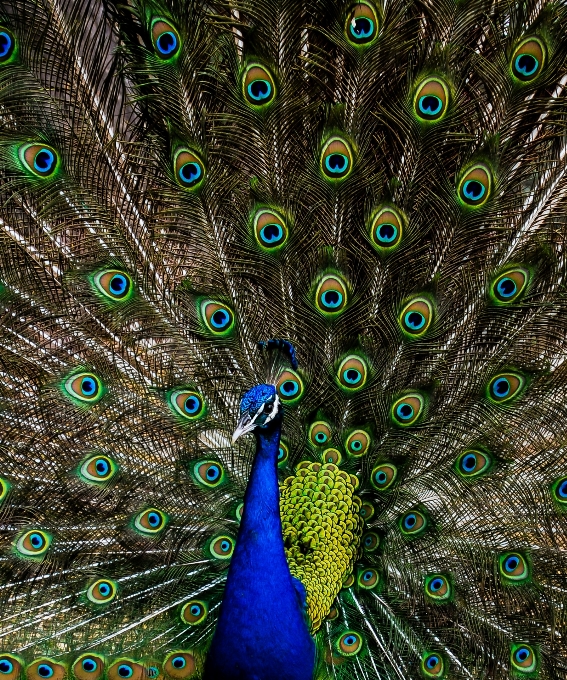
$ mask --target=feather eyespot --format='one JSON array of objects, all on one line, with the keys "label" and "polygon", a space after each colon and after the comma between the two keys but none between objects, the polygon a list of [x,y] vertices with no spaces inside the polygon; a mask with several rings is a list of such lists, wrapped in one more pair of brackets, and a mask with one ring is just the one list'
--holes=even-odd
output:
[{"label": "feather eyespot", "polygon": [[0,677],[4,680],[17,680],[20,678],[22,671],[22,661],[16,656],[9,654],[0,654]]},{"label": "feather eyespot", "polygon": [[167,516],[160,510],[154,508],[150,508],[138,513],[134,519],[134,528],[144,534],[153,535],[157,534],[163,530],[167,523]]},{"label": "feather eyespot", "polygon": [[383,207],[373,216],[370,222],[370,236],[373,246],[380,252],[384,253],[391,252],[400,244],[403,233],[403,219],[400,213],[392,207]]},{"label": "feather eyespot", "polygon": [[349,355],[341,361],[337,373],[338,382],[340,387],[349,392],[357,391],[364,387],[367,381],[368,373],[368,369],[365,361],[359,355]]},{"label": "feather eyespot", "polygon": [[366,46],[372,43],[377,37],[379,28],[379,22],[377,14],[373,6],[369,3],[362,0],[353,5],[348,13],[345,28],[347,39],[353,44],[357,46]]},{"label": "feather eyespot", "polygon": [[26,531],[18,538],[15,545],[16,549],[21,556],[28,557],[41,557],[46,553],[50,546],[52,538],[49,534],[39,529]]},{"label": "feather eyespot", "polygon": [[357,429],[350,433],[346,439],[345,446],[349,454],[356,457],[362,456],[366,454],[371,444],[371,438],[368,432],[361,429]]},{"label": "feather eyespot", "polygon": [[504,304],[514,302],[524,291],[529,279],[529,275],[527,270],[520,268],[514,268],[502,274],[495,279],[490,288],[490,294],[495,302]]},{"label": "feather eyespot", "polygon": [[418,338],[424,335],[429,328],[433,319],[433,307],[430,301],[424,297],[418,297],[406,304],[399,317],[399,322],[403,332],[408,336],[412,338]]},{"label": "feather eyespot", "polygon": [[487,390],[489,399],[497,403],[505,403],[519,396],[525,385],[526,381],[524,377],[517,373],[508,372],[497,375],[489,382]]},{"label": "feather eyespot", "polygon": [[0,27],[0,64],[4,64],[10,61],[11,57],[14,55],[16,44],[14,36],[11,31],[3,27]]},{"label": "feather eyespot", "polygon": [[446,601],[450,599],[452,594],[451,584],[448,578],[441,574],[432,574],[425,577],[425,592],[427,597],[435,601]]},{"label": "feather eyespot", "polygon": [[440,120],[446,113],[449,101],[449,90],[444,81],[439,78],[428,78],[418,86],[414,99],[414,109],[417,117],[424,121],[432,122]]},{"label": "feather eyespot", "polygon": [[359,633],[352,631],[347,631],[339,637],[336,643],[336,650],[343,656],[352,656],[356,655],[361,651],[363,644],[363,638]]},{"label": "feather eyespot", "polygon": [[131,277],[123,271],[111,269],[99,272],[94,276],[93,281],[97,291],[107,298],[116,301],[124,301],[131,297],[134,290]]},{"label": "feather eyespot", "polygon": [[272,102],[276,93],[275,83],[273,77],[267,69],[259,64],[250,64],[244,72],[243,83],[243,92],[245,100],[251,105],[255,107],[264,107]]},{"label": "feather eyespot", "polygon": [[257,242],[260,247],[270,252],[274,252],[281,248],[286,242],[288,238],[288,229],[284,219],[275,212],[271,210],[261,210],[254,216],[254,235]]},{"label": "feather eyespot", "polygon": [[378,570],[371,568],[367,568],[359,570],[357,579],[357,583],[360,588],[367,590],[371,590],[375,588],[379,585],[380,580]]},{"label": "feather eyespot", "polygon": [[359,513],[365,522],[367,522],[373,517],[375,513],[375,509],[373,505],[368,501],[363,502],[361,507]]},{"label": "feather eyespot", "polygon": [[123,658],[117,660],[109,666],[107,673],[108,680],[143,680],[145,674],[143,666],[130,659]]},{"label": "feather eyespot", "polygon": [[458,191],[459,196],[466,206],[476,208],[484,204],[490,196],[492,189],[492,175],[488,167],[482,164],[477,164],[468,169],[459,182]]},{"label": "feather eyespot", "polygon": [[0,479],[0,503],[6,498],[8,494],[11,487],[10,483],[5,479],[1,478]]},{"label": "feather eyespot", "polygon": [[400,529],[404,535],[413,537],[424,532],[427,527],[428,523],[426,516],[422,512],[415,510],[403,514],[399,521],[399,525]]},{"label": "feather eyespot", "polygon": [[523,39],[514,52],[511,62],[511,67],[513,75],[519,80],[523,82],[530,82],[539,76],[543,68],[546,54],[546,49],[543,43],[539,38],[533,37]]},{"label": "feather eyespot", "polygon": [[195,626],[201,624],[206,620],[208,613],[208,609],[206,604],[199,600],[191,600],[184,605],[181,611],[181,620],[185,623],[191,626]]},{"label": "feather eyespot", "polygon": [[364,552],[372,553],[379,549],[380,543],[380,538],[378,534],[374,532],[370,531],[363,534],[362,539],[362,545]]},{"label": "feather eyespot", "polygon": [[327,275],[322,278],[317,287],[315,298],[317,309],[323,314],[330,317],[334,317],[343,312],[346,307],[348,299],[347,286],[338,275]]},{"label": "feather eyespot", "polygon": [[353,160],[352,150],[346,141],[339,137],[332,137],[324,145],[320,161],[321,169],[325,177],[331,180],[341,180],[347,177],[352,168]]},{"label": "feather eyespot", "polygon": [[72,669],[74,677],[78,680],[97,680],[103,676],[105,667],[104,660],[97,655],[88,653],[81,656],[74,662]]},{"label": "feather eyespot", "polygon": [[324,463],[331,463],[335,465],[340,465],[342,461],[342,457],[340,451],[335,448],[327,448],[322,454],[321,458]]},{"label": "feather eyespot", "polygon": [[118,470],[117,464],[108,456],[99,454],[91,457],[84,461],[80,469],[80,473],[85,482],[104,483],[109,481],[115,475]]},{"label": "feather eyespot", "polygon": [[45,144],[28,144],[21,147],[19,151],[19,157],[25,168],[37,177],[46,178],[52,176],[59,166],[59,157],[54,148]]},{"label": "feather eyespot", "polygon": [[221,485],[226,479],[224,467],[216,461],[212,460],[200,460],[193,465],[193,474],[196,481],[201,485],[208,488],[215,488]]},{"label": "feather eyespot", "polygon": [[276,388],[279,396],[283,403],[290,405],[298,403],[302,397],[304,392],[304,385],[302,380],[298,373],[290,369],[285,369],[280,375],[276,383]]},{"label": "feather eyespot", "polygon": [[286,466],[289,456],[289,449],[286,443],[280,440],[278,452],[277,461],[278,469]]},{"label": "feather eyespot", "polygon": [[567,476],[558,479],[553,482],[551,486],[551,490],[554,500],[558,503],[560,508],[567,509]]},{"label": "feather eyespot", "polygon": [[86,595],[89,601],[94,604],[99,605],[107,604],[115,598],[117,593],[117,587],[114,581],[107,579],[98,579],[88,587]]},{"label": "feather eyespot", "polygon": [[184,680],[192,675],[196,669],[195,657],[189,652],[176,651],[169,654],[166,658],[163,667],[167,675],[174,680]]},{"label": "feather eyespot", "polygon": [[83,372],[79,373],[74,373],[65,380],[63,385],[65,393],[74,401],[83,404],[93,404],[99,401],[104,394],[104,387],[101,381],[95,374],[88,372]]},{"label": "feather eyespot", "polygon": [[186,389],[177,389],[168,394],[168,402],[174,413],[188,420],[196,420],[202,418],[206,413],[206,404],[201,394],[194,390]]},{"label": "feather eyespot", "polygon": [[180,38],[176,29],[167,21],[161,18],[156,18],[152,20],[151,31],[151,38],[154,49],[158,57],[164,60],[169,60],[176,56],[179,52],[181,44]]},{"label": "feather eyespot", "polygon": [[33,662],[27,666],[26,671],[27,680],[63,680],[67,673],[66,672],[66,667],[48,658],[42,658]]},{"label": "feather eyespot", "polygon": [[207,331],[217,336],[221,336],[225,337],[230,335],[234,329],[235,325],[235,317],[233,312],[227,305],[210,300],[205,300],[200,303],[200,309],[201,317]]},{"label": "feather eyespot", "polygon": [[443,678],[445,671],[445,665],[443,657],[439,654],[434,652],[427,652],[422,656],[421,665],[422,674],[427,678]]},{"label": "feather eyespot", "polygon": [[174,162],[175,178],[178,185],[185,189],[194,190],[198,189],[202,184],[205,178],[205,168],[201,159],[193,152],[186,149],[181,149],[176,152]]},{"label": "feather eyespot", "polygon": [[213,538],[209,545],[209,551],[211,556],[216,559],[223,560],[230,559],[233,553],[235,545],[235,542],[233,538],[227,535],[221,535]]},{"label": "feather eyespot", "polygon": [[456,461],[456,468],[458,473],[462,476],[468,479],[476,478],[488,472],[492,463],[492,458],[487,452],[476,450],[467,450],[460,455]]},{"label": "feather eyespot", "polygon": [[531,645],[523,643],[517,643],[512,645],[511,654],[510,658],[513,669],[520,674],[525,674],[532,673],[537,670],[538,660],[535,650]]},{"label": "feather eyespot", "polygon": [[372,471],[370,480],[373,487],[379,491],[384,491],[391,487],[397,477],[397,469],[395,465],[387,463],[384,463],[374,468]]},{"label": "feather eyespot", "polygon": [[406,427],[415,424],[423,413],[425,402],[424,397],[418,393],[410,393],[400,398],[394,402],[391,411],[391,415],[394,423],[399,426]]},{"label": "feather eyespot", "polygon": [[500,574],[504,583],[510,583],[517,584],[528,579],[530,575],[530,571],[528,561],[521,553],[511,552],[507,552],[499,556],[498,563]]},{"label": "feather eyespot", "polygon": [[328,443],[331,438],[331,430],[329,424],[323,421],[316,421],[309,427],[309,441],[315,446],[323,446]]}]

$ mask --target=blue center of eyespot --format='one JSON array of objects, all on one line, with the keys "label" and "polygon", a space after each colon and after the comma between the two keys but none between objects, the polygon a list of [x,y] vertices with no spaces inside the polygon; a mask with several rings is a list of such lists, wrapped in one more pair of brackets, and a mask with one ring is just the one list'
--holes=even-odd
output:
[{"label": "blue center of eyespot", "polygon": [[364,581],[368,581],[372,579],[373,577],[373,572],[371,571],[365,571],[363,575],[363,579]]},{"label": "blue center of eyespot", "polygon": [[480,181],[476,180],[467,180],[463,186],[463,193],[465,198],[471,201],[479,201],[483,197],[486,192],[486,188],[484,186]]},{"label": "blue center of eyespot", "polygon": [[32,546],[36,549],[43,547],[44,543],[44,538],[38,533],[32,533],[30,537],[30,542]]},{"label": "blue center of eyespot", "polygon": [[442,588],[443,584],[443,580],[440,578],[436,578],[431,581],[430,586],[431,591],[436,592]]},{"label": "blue center of eyespot", "polygon": [[322,304],[326,307],[330,309],[335,309],[341,306],[343,301],[343,297],[342,293],[336,290],[327,290],[322,294],[321,299]]},{"label": "blue center of eyespot", "polygon": [[183,165],[179,170],[179,174],[182,181],[187,184],[192,184],[196,182],[201,176],[202,170],[199,164],[195,162],[188,162]]},{"label": "blue center of eyespot", "polygon": [[120,274],[115,274],[111,279],[109,284],[109,288],[115,296],[120,296],[126,293],[128,288],[128,280],[124,275]]},{"label": "blue center of eyespot", "polygon": [[182,669],[185,667],[186,663],[185,659],[180,656],[178,656],[173,658],[172,662],[171,662],[173,667],[177,669]]},{"label": "blue center of eyespot", "polygon": [[40,664],[38,667],[37,671],[38,675],[39,675],[44,678],[50,678],[54,673],[52,667],[46,664]]},{"label": "blue center of eyespot", "polygon": [[325,166],[328,172],[332,174],[340,174],[344,173],[348,169],[349,161],[346,155],[338,153],[331,153],[325,157]]},{"label": "blue center of eyespot", "polygon": [[358,440],[353,440],[351,443],[351,449],[357,451],[361,450],[362,448],[362,442]]},{"label": "blue center of eyespot", "polygon": [[146,671],[149,678],[156,678],[159,674],[159,670],[158,668],[154,666],[149,666]]},{"label": "blue center of eyespot", "polygon": [[566,479],[559,484],[557,488],[557,494],[562,498],[563,498],[567,499],[567,479]]},{"label": "blue center of eyespot", "polygon": [[271,223],[264,226],[260,231],[260,237],[265,244],[270,245],[277,245],[282,239],[284,235],[284,232],[280,224],[275,223]]},{"label": "blue center of eyespot", "polygon": [[397,406],[396,410],[396,414],[400,419],[404,420],[408,420],[412,418],[414,414],[414,409],[410,404],[403,402]]},{"label": "blue center of eyespot", "polygon": [[408,515],[407,515],[404,520],[404,525],[406,529],[412,529],[415,525],[417,523],[417,519],[416,514],[412,513]]},{"label": "blue center of eyespot", "polygon": [[324,432],[318,432],[315,436],[315,440],[319,443],[324,443],[326,442],[328,437],[327,436]]},{"label": "blue center of eyespot", "polygon": [[443,105],[442,100],[438,97],[434,95],[429,94],[423,96],[419,98],[418,103],[418,107],[421,113],[427,116],[434,116],[440,113],[442,109]]},{"label": "blue center of eyespot", "polygon": [[8,659],[4,659],[0,661],[0,673],[7,674],[11,673],[12,672],[14,667],[12,663]]},{"label": "blue center of eyespot", "polygon": [[376,239],[382,243],[390,243],[395,240],[398,234],[398,230],[396,226],[390,223],[383,223],[377,227],[376,232]]},{"label": "blue center of eyespot", "polygon": [[111,592],[111,588],[109,584],[107,583],[100,583],[98,587],[99,593],[104,597],[108,596]]},{"label": "blue center of eyespot", "polygon": [[155,512],[150,512],[148,515],[148,522],[151,527],[156,528],[161,522],[161,518],[159,514]]},{"label": "blue center of eyespot", "polygon": [[84,377],[81,382],[81,391],[84,396],[90,397],[95,395],[97,391],[97,384],[95,380],[91,377]]},{"label": "blue center of eyespot", "polygon": [[177,48],[178,44],[178,40],[176,35],[172,31],[168,31],[159,35],[156,41],[157,48],[162,55],[168,56],[172,54]]},{"label": "blue center of eyespot", "polygon": [[501,398],[506,397],[509,393],[511,388],[510,383],[507,378],[501,377],[496,380],[493,385],[493,391],[496,396]]},{"label": "blue center of eyespot", "polygon": [[516,293],[517,289],[517,285],[513,279],[505,277],[498,282],[497,287],[497,291],[500,296],[504,298],[510,298]]},{"label": "blue center of eyespot", "polygon": [[263,102],[271,96],[272,92],[272,86],[270,82],[262,79],[258,79],[251,82],[247,87],[247,91],[250,98],[254,100],[259,102]]},{"label": "blue center of eyespot", "polygon": [[95,660],[90,658],[87,658],[82,661],[82,668],[87,672],[94,672],[97,668],[97,664]]},{"label": "blue center of eyespot", "polygon": [[387,476],[385,472],[383,471],[379,471],[376,475],[375,477],[376,481],[380,484],[384,484],[387,480]]},{"label": "blue center of eyespot", "polygon": [[130,678],[133,674],[133,670],[131,666],[126,664],[121,664],[118,668],[118,675],[123,678]]},{"label": "blue center of eyespot", "polygon": [[539,60],[534,56],[530,54],[524,53],[517,56],[515,60],[515,68],[518,73],[525,77],[528,77],[534,74],[537,70],[539,66]]},{"label": "blue center of eyespot", "polygon": [[353,18],[350,24],[350,31],[353,37],[360,39],[366,39],[372,36],[374,32],[374,22],[370,18],[366,17],[357,17]]},{"label": "blue center of eyespot", "polygon": [[230,546],[231,547],[229,542],[225,540],[223,540],[220,545],[221,551],[226,552],[227,552],[230,550]]},{"label": "blue center of eyespot", "polygon": [[512,572],[517,568],[520,563],[520,559],[516,556],[510,556],[505,560],[504,567],[506,571],[511,573]]},{"label": "blue center of eyespot", "polygon": [[408,311],[404,316],[404,322],[407,327],[412,330],[419,330],[425,325],[426,321],[425,316],[419,312],[415,311]]},{"label": "blue center of eyespot", "polygon": [[195,616],[197,616],[201,614],[201,607],[198,605],[192,605],[190,610],[192,615]]},{"label": "blue center of eyespot", "polygon": [[296,381],[288,380],[281,385],[281,389],[283,393],[287,396],[293,396],[298,393],[299,389],[299,385]]},{"label": "blue center of eyespot", "polygon": [[100,459],[96,461],[95,467],[96,471],[100,476],[104,476],[108,474],[110,467],[107,461],[103,459]]},{"label": "blue center of eyespot", "polygon": [[0,58],[7,56],[10,51],[12,47],[12,39],[7,33],[2,31],[0,34]]},{"label": "blue center of eyespot", "polygon": [[228,326],[231,320],[231,317],[229,313],[226,309],[217,309],[211,316],[211,323],[215,329],[221,330]]},{"label": "blue center of eyespot", "polygon": [[428,657],[426,661],[426,665],[428,669],[433,669],[437,666],[439,662],[439,658],[434,655],[432,655]]},{"label": "blue center of eyespot", "polygon": [[362,380],[362,374],[356,369],[350,368],[343,372],[343,377],[345,381],[351,385],[355,385]]},{"label": "blue center of eyespot", "polygon": [[220,476],[220,469],[217,465],[212,465],[207,469],[206,476],[209,481],[216,481]]},{"label": "blue center of eyespot", "polygon": [[281,460],[285,458],[285,452],[283,448],[281,447],[279,447],[278,452],[278,460]]},{"label": "blue center of eyespot", "polygon": [[355,644],[357,640],[356,636],[352,635],[347,635],[344,639],[343,641],[346,646],[351,646]]},{"label": "blue center of eyespot", "polygon": [[522,663],[526,661],[529,658],[530,654],[530,650],[524,647],[521,647],[516,651],[515,656],[517,662]]},{"label": "blue center of eyespot", "polygon": [[184,405],[184,409],[187,413],[192,414],[196,413],[200,407],[200,401],[196,396],[192,395],[185,400]]},{"label": "blue center of eyespot", "polygon": [[34,166],[37,171],[41,173],[47,173],[52,169],[55,162],[55,157],[52,151],[46,148],[42,148],[41,150],[37,152],[34,158]]},{"label": "blue center of eyespot", "polygon": [[373,543],[373,537],[371,536],[367,536],[369,537],[366,537],[364,542],[366,546],[371,546]]},{"label": "blue center of eyespot", "polygon": [[462,459],[462,467],[468,472],[472,471],[476,467],[477,461],[475,454],[469,453]]}]

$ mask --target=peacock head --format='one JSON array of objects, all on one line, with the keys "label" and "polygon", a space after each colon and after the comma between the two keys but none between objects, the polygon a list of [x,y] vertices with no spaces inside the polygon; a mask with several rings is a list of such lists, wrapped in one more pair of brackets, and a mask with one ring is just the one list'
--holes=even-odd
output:
[{"label": "peacock head", "polygon": [[241,436],[258,428],[265,429],[272,423],[281,419],[281,404],[274,385],[264,384],[253,386],[243,397],[240,404],[240,418],[237,427],[232,436],[232,444]]}]

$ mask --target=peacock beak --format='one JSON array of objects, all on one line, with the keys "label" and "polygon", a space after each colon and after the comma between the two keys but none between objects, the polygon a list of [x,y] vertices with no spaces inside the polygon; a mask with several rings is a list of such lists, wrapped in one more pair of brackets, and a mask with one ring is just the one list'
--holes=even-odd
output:
[{"label": "peacock beak", "polygon": [[245,412],[241,417],[234,432],[232,436],[232,444],[234,444],[238,438],[247,433],[252,431],[256,426],[255,417],[252,419],[249,413]]}]

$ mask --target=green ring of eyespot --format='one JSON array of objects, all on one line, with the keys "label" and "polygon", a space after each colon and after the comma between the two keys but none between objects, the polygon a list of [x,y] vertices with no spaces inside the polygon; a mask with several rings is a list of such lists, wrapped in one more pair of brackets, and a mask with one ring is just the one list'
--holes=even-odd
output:
[{"label": "green ring of eyespot", "polygon": [[[315,446],[319,447],[328,445],[331,439],[332,435],[330,424],[327,422],[322,420],[318,420],[309,425],[308,435],[310,443]],[[315,432],[316,428],[320,431]]]},{"label": "green ring of eyespot", "polygon": [[[443,602],[450,600],[452,596],[452,587],[448,578],[442,574],[430,574],[425,577],[425,582],[424,587],[426,596],[434,601]],[[440,595],[439,591],[443,591]]]},{"label": "green ring of eyespot", "polygon": [[524,292],[529,281],[529,271],[521,267],[516,267],[507,270],[494,279],[490,286],[489,292],[492,302],[498,305],[506,305],[515,302]]},{"label": "green ring of eyespot", "polygon": [[191,149],[183,147],[176,150],[173,159],[173,169],[175,181],[179,187],[186,191],[193,193],[198,192],[201,188],[206,178],[207,172],[203,161],[198,153]]},{"label": "green ring of eyespot", "polygon": [[[97,680],[104,674],[104,658],[97,654],[87,652],[75,659],[72,666],[72,671],[75,678],[83,676],[83,673],[87,673]],[[94,669],[90,667],[94,665]]]},{"label": "green ring of eyespot", "polygon": [[6,498],[10,490],[11,486],[11,485],[8,480],[4,479],[5,478],[0,478],[0,503]]},{"label": "green ring of eyespot", "polygon": [[165,528],[167,524],[168,518],[164,512],[152,507],[139,512],[134,518],[133,523],[135,529],[142,534],[151,535],[155,535],[162,532]]},{"label": "green ring of eyespot", "polygon": [[297,371],[290,369],[286,369],[281,372],[276,383],[276,387],[279,397],[284,404],[290,406],[297,404],[303,398],[305,389],[303,381],[301,377]]},{"label": "green ring of eyespot", "polygon": [[398,318],[399,325],[404,335],[410,339],[417,339],[422,337],[429,329],[433,320],[434,310],[432,302],[425,297],[419,296],[412,299],[405,304]]},{"label": "green ring of eyespot", "polygon": [[39,142],[23,144],[18,150],[18,157],[25,170],[37,177],[43,179],[48,179],[54,177],[60,168],[61,164],[61,160],[57,151],[50,145]]},{"label": "green ring of eyespot", "polygon": [[372,531],[368,531],[363,534],[361,540],[361,544],[362,548],[365,552],[372,553],[377,551],[380,546],[380,536],[376,532]]},{"label": "green ring of eyespot", "polygon": [[360,354],[350,354],[341,360],[337,371],[336,378],[339,387],[344,391],[348,393],[356,392],[365,387],[368,379],[368,366],[365,359]]},{"label": "green ring of eyespot", "polygon": [[[162,17],[154,17],[151,22],[150,33],[152,43],[157,57],[163,61],[172,61],[179,55],[181,48],[181,41],[178,30],[167,20]],[[160,31],[156,38],[155,28],[158,23],[162,23],[167,30]],[[163,36],[169,36],[169,43],[162,41]]]},{"label": "green ring of eyespot", "polygon": [[387,254],[392,252],[400,245],[404,231],[405,219],[397,208],[389,205],[385,205],[374,211],[367,225],[368,231],[372,245],[380,254]]},{"label": "green ring of eyespot", "polygon": [[[512,666],[515,671],[521,674],[530,674],[536,672],[538,665],[538,656],[534,648],[530,645],[526,643],[513,643],[511,647],[510,660]],[[522,656],[526,655],[526,657],[522,662]],[[520,665],[523,663],[528,665]]]},{"label": "green ring of eyespot", "polygon": [[201,321],[206,331],[217,337],[227,337],[231,335],[235,328],[235,315],[233,310],[226,304],[211,299],[201,300],[198,306]]},{"label": "green ring of eyespot", "polygon": [[512,371],[505,371],[494,376],[489,382],[486,389],[486,396],[492,403],[501,404],[514,400],[520,396],[526,384],[526,379],[519,373]]},{"label": "green ring of eyespot", "polygon": [[567,476],[562,476],[552,482],[551,487],[551,492],[554,500],[558,503],[561,510],[567,510]]},{"label": "green ring of eyespot", "polygon": [[[122,270],[116,269],[109,269],[96,272],[92,278],[92,282],[96,292],[101,294],[107,300],[114,302],[124,302],[132,298],[134,292],[134,288],[131,276]],[[109,278],[109,282],[103,281],[105,278]],[[105,286],[108,283],[108,291]],[[113,285],[116,290],[112,291]]]},{"label": "green ring of eyespot", "polygon": [[44,556],[51,544],[52,540],[51,535],[40,529],[33,529],[24,532],[16,539],[15,547],[20,556],[28,558],[38,558]]},{"label": "green ring of eyespot", "polygon": [[15,60],[18,49],[18,44],[12,32],[4,26],[0,26],[0,65],[5,65]]},{"label": "green ring of eyespot", "polygon": [[491,195],[493,180],[492,173],[488,166],[481,163],[477,163],[466,168],[462,175],[458,185],[458,196],[460,201],[466,208],[475,209],[484,205]]},{"label": "green ring of eyespot", "polygon": [[436,652],[424,652],[421,661],[421,669],[424,676],[428,678],[440,678],[444,676],[445,670],[445,661],[442,655]]},{"label": "green ring of eyespot", "polygon": [[492,466],[493,462],[493,458],[487,451],[478,449],[468,449],[459,455],[455,461],[455,469],[459,476],[467,480],[479,477],[487,473]]},{"label": "green ring of eyespot", "polygon": [[315,294],[315,305],[317,309],[321,314],[330,319],[335,318],[345,311],[349,300],[347,285],[341,276],[335,273],[330,273],[322,277],[318,283]]},{"label": "green ring of eyespot", "polygon": [[[205,416],[207,412],[207,405],[202,395],[194,389],[184,388],[171,390],[167,396],[168,404],[173,412],[175,414],[186,420],[193,421],[199,420]],[[179,399],[184,402],[184,410],[182,411],[178,403]],[[185,405],[189,402],[189,406]]]},{"label": "green ring of eyespot", "polygon": [[343,633],[336,641],[336,649],[340,655],[348,657],[357,655],[362,650],[363,644],[363,639],[360,633],[350,630]]},{"label": "green ring of eyespot", "polygon": [[514,551],[502,553],[498,558],[498,566],[500,575],[504,583],[517,584],[527,581],[530,576],[530,569],[529,562],[523,554]]},{"label": "green ring of eyespot", "polygon": [[[109,579],[103,578],[105,579],[98,579],[89,586],[86,592],[86,596],[90,602],[96,605],[108,604],[110,602],[116,597],[118,589],[116,583]],[[101,597],[96,597],[94,593],[97,588]]]},{"label": "green ring of eyespot", "polygon": [[360,457],[366,454],[372,444],[372,439],[370,435],[366,430],[360,429],[356,429],[348,434],[344,444],[345,448],[349,454],[354,457]]},{"label": "green ring of eyespot", "polygon": [[361,588],[365,590],[373,590],[377,588],[380,584],[380,577],[378,571],[373,568],[369,567],[367,568],[361,568],[358,573],[357,580],[357,585]]},{"label": "green ring of eyespot", "polygon": [[[436,77],[429,77],[421,81],[417,87],[413,102],[414,112],[421,123],[426,123],[430,124],[439,122],[445,115],[449,107],[449,88],[442,78]],[[437,107],[435,111],[425,108],[433,104]],[[428,101],[423,101],[428,98],[431,100],[435,99],[438,102]],[[431,90],[423,94],[426,89]]]},{"label": "green ring of eyespot", "polygon": [[[82,406],[87,406],[97,403],[105,395],[105,388],[100,378],[90,371],[72,372],[65,378],[62,384],[62,388],[63,394],[76,404]],[[81,390],[82,394],[77,393],[77,389]]]},{"label": "green ring of eyespot", "polygon": [[423,415],[425,404],[425,399],[419,392],[411,392],[397,399],[391,407],[391,417],[394,424],[401,427],[408,427],[415,424]]},{"label": "green ring of eyespot", "polygon": [[[510,68],[513,76],[517,82],[524,83],[529,83],[536,79],[541,73],[545,64],[547,50],[544,42],[536,36],[528,36],[521,40],[515,49],[510,64]],[[532,42],[538,47],[538,54],[536,55],[527,51],[522,52],[522,48],[524,48]],[[524,63],[521,62],[523,57]]]},{"label": "green ring of eyespot", "polygon": [[[208,553],[213,559],[222,560],[227,560],[231,558],[234,551],[235,541],[231,536],[225,535],[217,535],[210,540],[208,544]],[[218,546],[218,552],[216,551]]]},{"label": "green ring of eyespot", "polygon": [[412,510],[405,513],[399,518],[399,528],[403,535],[410,537],[421,535],[428,527],[429,523],[427,516],[422,512],[418,510]]},{"label": "green ring of eyespot", "polygon": [[183,605],[181,612],[181,619],[183,623],[192,626],[196,626],[202,624],[206,619],[208,615],[208,608],[205,602],[198,600],[192,600]]},{"label": "green ring of eyespot", "polygon": [[286,466],[288,461],[289,455],[289,449],[288,445],[284,441],[280,440],[278,455],[277,460],[277,464],[278,468],[282,468]]},{"label": "green ring of eyespot", "polygon": [[257,110],[261,110],[271,105],[275,100],[277,93],[277,89],[273,75],[265,66],[259,63],[251,63],[245,69],[242,76],[242,94],[247,104]]},{"label": "green ring of eyespot", "polygon": [[[396,481],[398,473],[397,467],[390,463],[381,463],[372,470],[370,480],[373,487],[379,492],[388,490]],[[388,473],[391,473],[391,477],[388,481]]]},{"label": "green ring of eyespot", "polygon": [[194,463],[192,468],[193,476],[196,482],[206,488],[216,488],[223,484],[226,480],[226,473],[223,465],[214,459],[200,459]]},{"label": "green ring of eyespot", "polygon": [[286,221],[278,211],[271,209],[261,209],[256,212],[252,221],[252,231],[257,245],[265,252],[271,254],[277,253],[284,247],[288,240],[289,236],[289,229]]},{"label": "green ring of eyespot", "polygon": [[321,152],[320,159],[320,168],[326,180],[332,182],[339,182],[347,178],[352,171],[353,163],[353,154],[351,146],[344,138],[337,136],[333,136],[326,141]]},{"label": "green ring of eyespot", "polygon": [[[373,44],[376,40],[378,36],[380,25],[380,21],[376,10],[370,3],[363,0],[359,0],[352,4],[347,15],[345,23],[345,35],[350,44],[359,49],[363,49]],[[362,8],[366,8],[366,13],[360,13]],[[356,10],[360,11],[356,16]],[[357,33],[357,21],[359,25]]]},{"label": "green ring of eyespot", "polygon": [[23,659],[16,655],[3,652],[5,653],[0,653],[0,663],[5,664],[5,670],[0,671],[4,677],[11,676],[12,680],[18,680],[21,678],[24,665]]},{"label": "green ring of eyespot", "polygon": [[[102,454],[91,456],[82,463],[79,471],[82,479],[87,483],[104,484],[110,480],[115,475],[118,470],[118,465],[109,456]],[[94,467],[94,469],[88,470]]]}]

